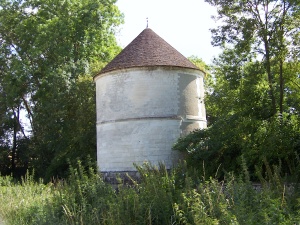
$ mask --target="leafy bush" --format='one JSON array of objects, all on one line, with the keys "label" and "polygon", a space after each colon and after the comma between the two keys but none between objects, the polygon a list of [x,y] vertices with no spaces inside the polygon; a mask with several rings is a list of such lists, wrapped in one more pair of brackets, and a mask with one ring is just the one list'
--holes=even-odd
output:
[{"label": "leafy bush", "polygon": [[[299,181],[299,177],[300,131],[299,124],[295,118],[286,116],[282,118],[278,117],[269,118],[268,120],[258,120],[238,114],[224,118],[220,119],[208,128],[204,130],[197,130],[179,139],[173,148],[180,151],[187,153],[187,160],[190,167],[206,173],[206,175],[223,179],[225,174],[229,172],[233,172],[238,175],[242,169],[242,160],[246,161],[251,179],[258,181],[256,171],[258,167],[264,174],[267,170],[266,164],[279,166],[281,175],[288,175],[290,181],[295,182]],[[205,171],[203,171],[203,162],[205,165]]]}]

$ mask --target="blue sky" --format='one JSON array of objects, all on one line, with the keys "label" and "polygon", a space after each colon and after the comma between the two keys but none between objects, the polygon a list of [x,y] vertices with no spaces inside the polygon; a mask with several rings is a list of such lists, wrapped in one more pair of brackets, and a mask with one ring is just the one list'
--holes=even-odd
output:
[{"label": "blue sky", "polygon": [[213,57],[217,55],[220,51],[218,48],[211,46],[211,34],[209,29],[217,26],[211,17],[211,15],[216,15],[216,11],[213,7],[201,0],[122,0],[118,0],[117,5],[125,17],[125,24],[121,26],[117,38],[120,45],[124,47],[130,43],[142,30],[146,28],[146,19],[148,16],[149,23],[149,27],[186,57],[193,55],[197,56],[203,59],[206,63],[210,63]]}]

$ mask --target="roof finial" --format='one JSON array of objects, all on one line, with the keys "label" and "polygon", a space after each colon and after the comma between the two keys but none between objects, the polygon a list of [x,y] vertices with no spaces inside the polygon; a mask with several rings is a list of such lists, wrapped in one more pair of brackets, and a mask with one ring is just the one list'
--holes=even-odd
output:
[{"label": "roof finial", "polygon": [[147,24],[146,28],[148,28],[148,17],[145,19],[147,20]]}]

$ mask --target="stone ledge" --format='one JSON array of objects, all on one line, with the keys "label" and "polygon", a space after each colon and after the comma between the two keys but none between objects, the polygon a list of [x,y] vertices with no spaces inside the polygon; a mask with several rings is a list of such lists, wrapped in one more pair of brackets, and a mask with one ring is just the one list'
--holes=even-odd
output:
[{"label": "stone ledge", "polygon": [[133,184],[132,179],[136,181],[139,181],[140,179],[140,175],[138,171],[109,171],[105,172],[101,172],[102,177],[105,182],[111,184],[111,185],[126,184]]}]

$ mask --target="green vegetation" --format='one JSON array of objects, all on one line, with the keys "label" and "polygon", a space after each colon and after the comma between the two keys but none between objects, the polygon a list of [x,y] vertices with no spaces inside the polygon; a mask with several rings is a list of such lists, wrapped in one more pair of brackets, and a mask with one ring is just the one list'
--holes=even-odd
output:
[{"label": "green vegetation", "polygon": [[[104,182],[91,164],[96,158],[95,121],[95,92],[92,77],[120,51],[114,35],[117,27],[122,21],[122,16],[115,4],[115,0],[73,0],[69,1],[29,0],[0,0],[0,174],[0,222],[3,218],[7,224],[185,224],[297,224],[300,220],[300,191],[299,186],[300,172],[300,63],[300,1],[294,0],[205,0],[217,8],[218,14],[215,19],[221,21],[220,26],[212,31],[212,43],[224,49],[222,54],[209,66],[195,56],[190,58],[202,70],[207,72],[205,82],[208,129],[195,131],[177,141],[173,148],[187,153],[187,163],[167,172],[162,164],[157,168],[147,165],[138,168],[141,178],[130,185],[120,184],[116,190]],[[260,183],[261,190],[253,190],[253,181]],[[25,126],[21,114],[26,114],[29,125]],[[22,176],[27,169],[36,172]],[[76,164],[78,158],[81,162]]]},{"label": "green vegetation", "polygon": [[[114,0],[74,0],[68,1],[30,0],[26,1],[12,0],[0,0],[0,171],[2,175],[12,174],[16,177],[26,173],[26,169],[35,169],[37,177],[42,177],[48,180],[52,177],[64,177],[68,168],[67,157],[75,164],[78,157],[85,162],[85,156],[89,154],[96,161],[95,102],[95,87],[92,77],[120,51],[115,38],[116,27],[122,22],[122,16],[116,5]],[[24,123],[27,117],[27,125]]]},{"label": "green vegetation", "polygon": [[1,200],[0,211],[0,216],[5,220],[5,224],[21,225],[30,224],[108,224],[114,225],[119,224],[243,224],[297,224],[300,219],[300,210],[299,206],[300,190],[297,186],[291,187],[285,185],[274,169],[268,182],[262,180],[261,190],[254,190],[245,168],[244,174],[237,177],[228,174],[224,180],[220,182],[213,178],[204,179],[204,175],[196,172],[189,172],[184,164],[171,171],[167,172],[164,166],[154,167],[146,164],[142,167],[137,167],[140,173],[140,182],[133,181],[132,186],[120,184],[115,191],[110,185],[103,182],[100,176],[90,167],[85,170],[79,161],[76,168],[71,167],[69,176],[67,180],[57,180],[51,183],[34,182],[32,175],[27,174],[20,183],[13,182],[11,177],[1,177],[0,184],[0,196]]},{"label": "green vegetation", "polygon": [[[86,165],[86,154],[96,161],[95,89],[92,77],[121,50],[115,39],[116,28],[122,21],[122,15],[115,4],[116,0],[81,0],[63,1],[33,0],[26,1],[14,0],[0,0],[0,171],[2,175],[12,175],[19,178],[28,169],[36,171],[35,176],[50,181],[52,177],[61,178],[66,177],[69,165],[68,158],[73,166],[78,158]],[[300,66],[299,62],[300,50],[300,10],[299,1],[291,0],[270,0],[266,1],[248,0],[221,1],[217,0],[205,0],[210,4],[216,7],[218,15],[214,19],[221,21],[220,26],[212,30],[212,44],[223,48],[222,54],[209,66],[195,56],[190,58],[200,69],[207,72],[205,83],[207,96],[205,100],[208,120],[208,129],[194,132],[187,137],[180,139],[173,148],[188,153],[188,165],[201,171],[203,161],[206,166],[206,174],[212,177],[217,170],[217,178],[223,178],[227,172],[240,172],[243,160],[248,165],[251,179],[258,180],[255,170],[266,171],[265,161],[281,169],[281,175],[289,175],[292,182],[297,182],[298,161],[300,153],[300,109],[299,82]],[[27,119],[28,125],[24,125],[24,113]]]},{"label": "green vegetation", "polygon": [[226,173],[231,172],[239,174],[242,169],[241,165],[245,162],[249,169],[251,180],[259,180],[256,171],[267,172],[266,162],[272,166],[279,168],[281,176],[288,176],[291,182],[298,182],[300,146],[300,94],[300,84],[299,80],[300,68],[300,41],[299,37],[300,31],[300,1],[288,0],[269,0],[265,1],[247,0],[222,1],[218,0],[205,0],[217,8],[217,15],[215,19],[219,21],[220,26],[212,30],[212,44],[223,49],[222,54],[208,67],[204,67],[200,60],[192,58],[199,67],[208,71],[205,83],[207,92],[205,101],[208,121],[208,129],[194,132],[186,137],[180,139],[173,148],[187,153],[188,166],[202,170],[202,161],[205,165],[207,176],[213,176],[218,171],[217,177],[222,179]]}]

